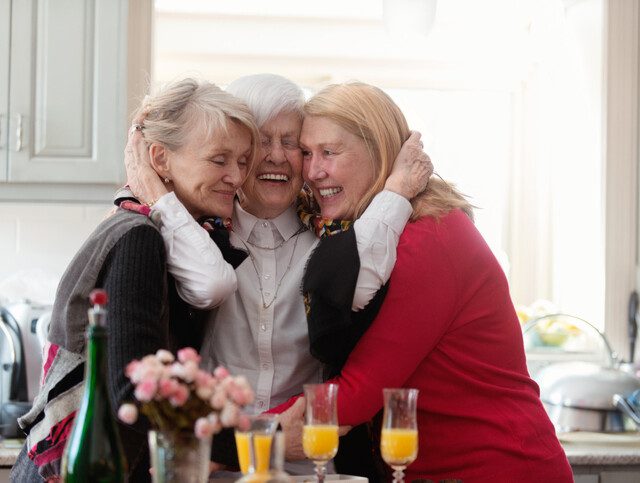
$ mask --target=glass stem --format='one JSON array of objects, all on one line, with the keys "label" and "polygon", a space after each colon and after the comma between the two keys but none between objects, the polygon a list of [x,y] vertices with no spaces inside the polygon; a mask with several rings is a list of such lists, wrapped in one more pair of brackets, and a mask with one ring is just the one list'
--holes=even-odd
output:
[{"label": "glass stem", "polygon": [[393,466],[394,471],[393,474],[393,483],[404,483],[404,472],[403,474],[404,467],[402,466]]},{"label": "glass stem", "polygon": [[315,462],[315,470],[317,478],[317,483],[324,483],[325,479],[326,469],[326,462]]}]

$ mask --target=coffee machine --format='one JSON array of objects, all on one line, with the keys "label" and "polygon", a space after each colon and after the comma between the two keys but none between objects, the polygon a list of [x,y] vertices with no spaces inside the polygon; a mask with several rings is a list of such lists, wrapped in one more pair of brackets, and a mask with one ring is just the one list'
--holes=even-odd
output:
[{"label": "coffee machine", "polygon": [[42,325],[48,321],[49,307],[40,307],[28,302],[20,302],[9,305],[0,308],[0,435],[11,438],[23,436],[17,424],[16,420],[30,409],[39,387],[41,374],[43,342],[41,333],[46,333],[47,328]]}]

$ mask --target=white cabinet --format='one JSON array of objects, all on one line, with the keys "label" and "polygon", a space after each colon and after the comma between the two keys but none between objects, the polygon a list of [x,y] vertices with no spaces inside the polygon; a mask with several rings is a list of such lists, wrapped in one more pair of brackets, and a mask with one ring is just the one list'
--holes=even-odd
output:
[{"label": "white cabinet", "polygon": [[0,0],[0,111],[3,135],[0,141],[0,184],[0,199],[63,199],[74,198],[68,193],[109,192],[123,179],[122,156],[126,135],[127,76],[126,72],[127,0]]},{"label": "white cabinet", "polygon": [[8,132],[7,116],[8,106],[8,77],[9,73],[8,69],[9,59],[10,37],[10,0],[0,0],[0,183],[7,180],[7,164],[6,147]]}]

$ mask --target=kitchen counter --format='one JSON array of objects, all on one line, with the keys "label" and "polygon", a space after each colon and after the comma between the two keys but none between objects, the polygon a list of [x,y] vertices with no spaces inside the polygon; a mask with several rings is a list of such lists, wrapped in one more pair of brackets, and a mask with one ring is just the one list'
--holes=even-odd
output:
[{"label": "kitchen counter", "polygon": [[[578,472],[591,472],[595,467],[602,468],[606,467],[610,469],[623,467],[640,471],[640,433],[608,434],[581,432],[567,433],[559,436],[572,468]],[[17,440],[0,441],[0,468],[11,467],[20,452],[21,443]]]},{"label": "kitchen counter", "polygon": [[19,440],[2,440],[0,443],[0,467],[11,467],[14,463],[22,447],[22,442]]},{"label": "kitchen counter", "polygon": [[640,433],[632,432],[619,434],[607,433],[573,432],[558,435],[572,466],[577,465],[640,465]]},{"label": "kitchen counter", "polygon": [[618,434],[606,433],[575,432],[571,433],[560,434],[559,437],[573,471],[575,483],[627,483],[640,481],[640,433],[634,432]]},{"label": "kitchen counter", "polygon": [[22,441],[18,440],[0,440],[0,483],[8,483],[9,479],[10,469],[13,465],[22,447]]}]

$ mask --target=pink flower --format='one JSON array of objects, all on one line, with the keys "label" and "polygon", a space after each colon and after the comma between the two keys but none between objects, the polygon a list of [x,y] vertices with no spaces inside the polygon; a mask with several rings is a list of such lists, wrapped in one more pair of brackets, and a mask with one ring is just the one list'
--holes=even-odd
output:
[{"label": "pink flower", "polygon": [[177,388],[179,384],[175,379],[160,379],[159,384],[158,393],[160,397],[167,399],[175,393]]},{"label": "pink flower", "polygon": [[229,371],[225,368],[221,366],[218,366],[214,371],[214,376],[219,379],[224,379],[230,375]]},{"label": "pink flower", "polygon": [[225,390],[221,386],[217,386],[214,391],[213,395],[210,400],[210,404],[214,410],[219,410],[223,408],[227,402],[227,395]]},{"label": "pink flower", "polygon": [[170,404],[175,407],[179,407],[183,406],[189,397],[189,391],[187,386],[178,383],[176,388],[173,394],[169,399]]},{"label": "pink flower", "polygon": [[220,420],[221,424],[225,427],[232,427],[237,425],[239,419],[240,413],[239,407],[230,402],[226,403],[220,414]]},{"label": "pink flower", "polygon": [[182,364],[178,362],[174,362],[170,367],[170,372],[171,376],[177,377],[181,379],[186,382],[191,383],[194,379],[198,371],[198,367],[196,363],[192,361],[188,361]]},{"label": "pink flower", "polygon": [[205,386],[209,387],[213,389],[217,383],[217,381],[212,375],[207,372],[202,370],[198,370],[196,374],[194,379],[197,386]]},{"label": "pink flower", "polygon": [[190,347],[188,347],[179,350],[177,354],[178,360],[183,363],[185,363],[188,361],[192,361],[199,365],[201,358],[198,354],[196,350]]},{"label": "pink flower", "polygon": [[195,391],[197,396],[201,399],[205,401],[207,401],[212,397],[214,390],[211,388],[205,385],[197,385]]},{"label": "pink flower", "polygon": [[190,360],[183,363],[183,379],[187,382],[193,382],[198,372],[198,366],[196,362]]},{"label": "pink flower", "polygon": [[159,349],[156,353],[156,356],[160,362],[165,363],[172,363],[175,359],[172,353],[167,350],[163,349]]},{"label": "pink flower", "polygon": [[156,380],[151,378],[147,378],[142,380],[136,387],[134,394],[136,398],[140,401],[145,402],[151,401],[155,395],[157,391],[158,385]]},{"label": "pink flower", "polygon": [[152,378],[157,379],[162,375],[164,366],[158,360],[155,356],[151,355],[149,356],[145,356],[141,361],[135,360],[128,364],[125,370],[126,376],[135,384],[139,384],[142,380]]},{"label": "pink flower", "polygon": [[126,403],[121,405],[118,411],[118,418],[123,422],[127,424],[132,424],[136,422],[138,417],[138,410],[136,406],[130,403]]},{"label": "pink flower", "polygon": [[125,374],[131,381],[135,383],[140,382],[134,380],[134,374],[137,374],[141,366],[141,362],[138,360],[133,360],[126,366],[125,370]]},{"label": "pink flower", "polygon": [[218,414],[214,412],[211,412],[207,417],[209,423],[213,426],[214,430],[214,434],[217,434],[222,428]]},{"label": "pink flower", "polygon": [[200,439],[204,439],[210,437],[214,432],[214,426],[209,422],[207,418],[201,417],[196,420],[194,431],[196,436],[196,437]]}]

